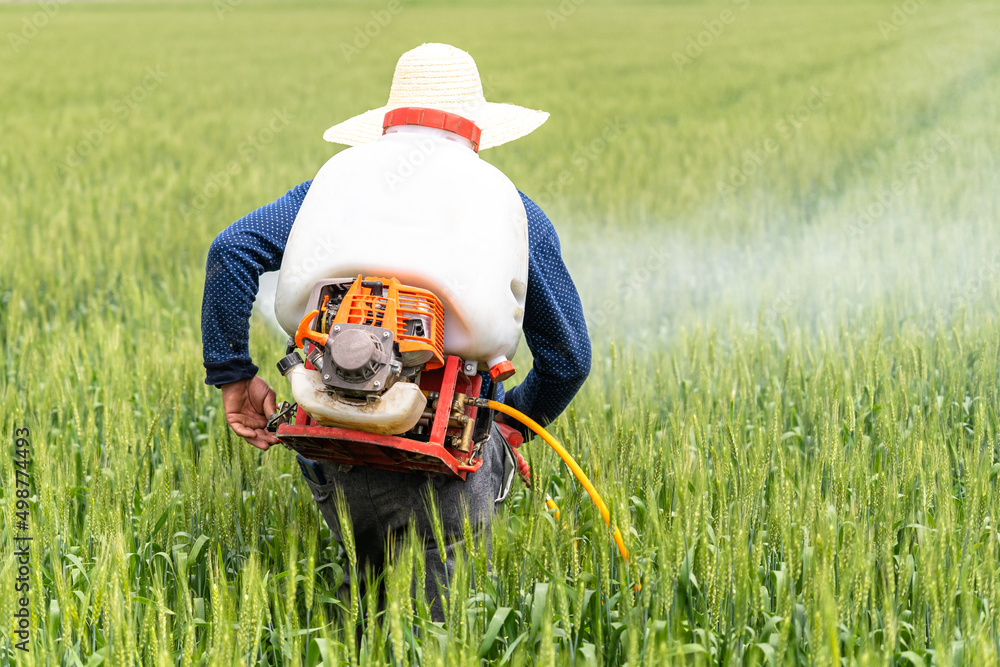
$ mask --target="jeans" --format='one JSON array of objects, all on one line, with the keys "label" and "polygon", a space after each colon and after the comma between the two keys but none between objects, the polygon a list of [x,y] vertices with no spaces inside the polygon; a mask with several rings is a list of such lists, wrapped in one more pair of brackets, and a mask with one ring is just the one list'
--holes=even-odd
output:
[{"label": "jeans", "polygon": [[[464,521],[463,508],[467,507],[473,533],[485,531],[488,542],[490,520],[495,507],[502,503],[509,492],[515,472],[513,458],[506,442],[494,423],[489,440],[483,445],[480,455],[484,463],[477,472],[468,474],[465,481],[434,475],[394,472],[359,466],[341,473],[339,464],[325,461],[311,461],[300,456],[299,462],[314,499],[336,540],[340,543],[340,532],[335,503],[335,489],[342,489],[352,522],[358,561],[359,576],[363,577],[367,563],[376,575],[383,569],[387,540],[403,540],[411,522],[415,525],[417,534],[423,539],[426,565],[425,592],[434,620],[443,620],[438,585],[447,586],[446,573],[454,570],[454,549],[463,543]],[[433,487],[439,504],[439,512],[445,536],[447,569],[441,558],[425,506],[428,485]]]}]

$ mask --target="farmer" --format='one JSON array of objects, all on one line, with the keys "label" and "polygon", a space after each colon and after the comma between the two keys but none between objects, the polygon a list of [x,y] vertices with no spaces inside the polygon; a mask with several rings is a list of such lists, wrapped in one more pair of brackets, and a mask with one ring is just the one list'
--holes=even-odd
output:
[{"label": "farmer", "polygon": [[[387,539],[402,536],[412,521],[424,539],[427,577],[424,587],[436,618],[442,616],[437,583],[447,584],[443,565],[423,506],[427,487],[434,486],[447,539],[448,572],[452,570],[453,546],[463,533],[463,507],[467,507],[474,530],[488,530],[491,512],[508,494],[513,475],[513,460],[496,426],[482,451],[483,466],[464,481],[356,467],[343,472],[337,464],[297,457],[314,498],[334,535],[340,539],[333,492],[342,489],[350,509],[360,568],[367,563],[377,572],[383,567]],[[312,181],[306,181],[272,202],[234,222],[216,237],[208,253],[202,312],[203,352],[208,384],[221,387],[226,420],[234,432],[262,451],[279,441],[265,429],[268,416],[275,412],[275,393],[259,375],[248,353],[249,320],[261,273],[279,269],[289,232]],[[590,343],[579,296],[561,257],[558,235],[547,217],[527,196],[521,194],[528,220],[529,264],[523,330],[534,364],[521,383],[505,393],[499,383],[496,397],[545,426],[562,412],[588,376],[591,357]],[[396,67],[387,105],[339,123],[324,134],[325,140],[354,146],[378,140],[384,114],[394,108],[413,106],[436,108],[470,118],[482,129],[480,151],[524,136],[543,124],[549,114],[512,105],[485,102],[476,64],[468,53],[443,44],[425,44],[402,55]],[[483,397],[489,393],[490,376],[484,373]]]}]

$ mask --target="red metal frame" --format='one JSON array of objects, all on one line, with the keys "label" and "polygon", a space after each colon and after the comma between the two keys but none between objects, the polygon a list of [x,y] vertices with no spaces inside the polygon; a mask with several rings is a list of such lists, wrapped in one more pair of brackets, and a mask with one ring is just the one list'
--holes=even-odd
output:
[{"label": "red metal frame", "polygon": [[[431,425],[429,440],[423,441],[397,436],[385,436],[361,431],[318,425],[301,408],[297,409],[293,424],[280,424],[277,435],[282,444],[310,459],[332,461],[340,464],[365,466],[402,472],[436,473],[464,480],[468,473],[478,470],[483,461],[444,444],[447,436],[460,434],[460,430],[448,427],[451,408],[456,392],[478,398],[483,380],[478,374],[468,376],[460,372],[464,362],[456,356],[448,356],[443,368],[421,372],[420,388],[425,391],[439,393],[438,402]],[[468,405],[464,412],[469,419],[476,419],[477,408]],[[308,369],[313,367],[306,361]]]}]

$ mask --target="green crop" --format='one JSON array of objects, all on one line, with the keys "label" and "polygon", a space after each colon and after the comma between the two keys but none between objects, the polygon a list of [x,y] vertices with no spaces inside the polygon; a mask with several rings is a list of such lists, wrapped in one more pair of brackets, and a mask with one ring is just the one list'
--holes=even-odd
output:
[{"label": "green crop", "polygon": [[[337,5],[219,0],[211,2],[1,4],[0,112],[0,438],[0,664],[38,665],[587,664],[997,664],[1000,660],[1000,335],[1000,156],[1000,6],[977,2],[696,2],[621,6],[600,0],[469,6],[400,2]],[[206,249],[222,227],[310,177],[338,147],[321,141],[325,127],[385,103],[394,62],[402,52],[429,40],[454,43],[477,58],[488,99],[548,110],[552,118],[533,135],[483,154],[550,214],[584,302],[594,346],[592,375],[566,414],[551,426],[599,488],[633,555],[626,568],[600,515],[560,461],[538,439],[524,446],[535,483],[516,489],[493,520],[491,536],[466,533],[442,624],[431,622],[427,601],[411,592],[426,568],[416,534],[399,544],[384,575],[384,613],[372,588],[363,591],[348,525],[337,545],[288,450],[254,450],[226,429],[218,391],[203,384],[199,321]],[[29,562],[30,651],[19,651],[16,537],[23,522],[32,538]],[[252,325],[251,349],[264,377],[286,398],[288,389],[273,366],[285,343],[263,318]],[[30,429],[30,498],[19,508],[15,429]],[[561,505],[560,519],[544,508],[546,492]],[[523,374],[531,359],[524,348],[516,361]]]}]

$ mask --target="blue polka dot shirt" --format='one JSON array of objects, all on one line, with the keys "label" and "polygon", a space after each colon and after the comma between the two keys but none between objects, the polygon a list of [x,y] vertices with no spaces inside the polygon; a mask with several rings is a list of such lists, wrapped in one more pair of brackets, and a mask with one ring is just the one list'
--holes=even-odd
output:
[{"label": "blue polka dot shirt", "polygon": [[[591,365],[591,347],[580,298],[561,256],[560,243],[553,225],[537,205],[521,192],[527,216],[529,244],[529,269],[522,330],[533,357],[533,366],[519,385],[504,393],[502,384],[498,386],[497,398],[544,425],[552,421],[562,412],[585,381]],[[208,254],[202,312],[203,352],[208,384],[219,385],[253,377],[258,372],[249,355],[249,321],[261,273],[279,270],[285,245],[295,218],[311,184],[311,180],[297,186],[275,201],[252,212],[224,229],[212,243]],[[489,392],[489,376],[484,374],[483,396]]]}]

